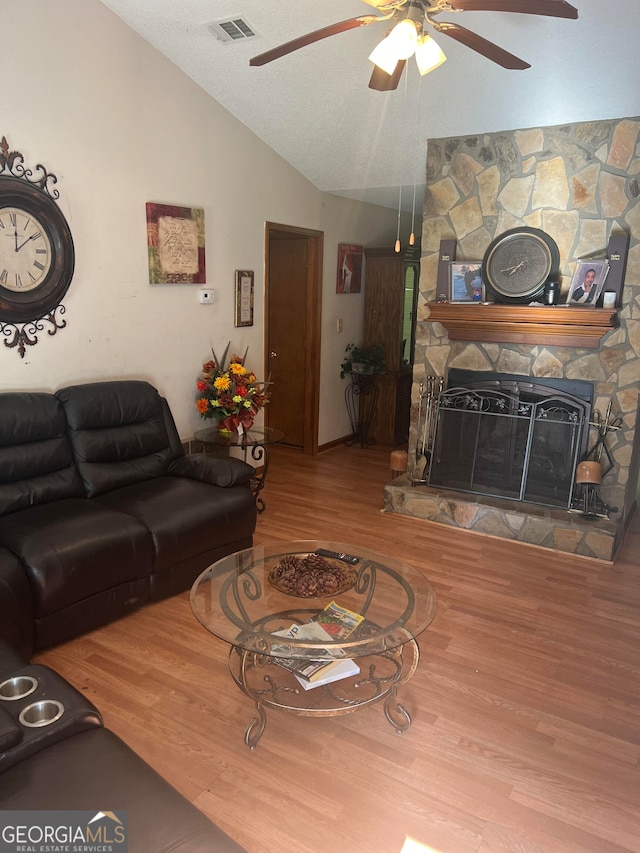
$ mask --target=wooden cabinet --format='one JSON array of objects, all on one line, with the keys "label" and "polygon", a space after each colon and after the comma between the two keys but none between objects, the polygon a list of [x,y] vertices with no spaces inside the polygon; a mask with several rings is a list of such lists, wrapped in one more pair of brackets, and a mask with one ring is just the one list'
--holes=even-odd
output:
[{"label": "wooden cabinet", "polygon": [[407,254],[397,254],[388,249],[365,249],[365,310],[363,342],[364,346],[383,343],[387,372],[377,378],[379,393],[378,403],[369,432],[370,439],[382,445],[397,446],[407,442],[410,422],[410,404],[415,338],[416,310],[419,280],[419,247],[412,247]]}]

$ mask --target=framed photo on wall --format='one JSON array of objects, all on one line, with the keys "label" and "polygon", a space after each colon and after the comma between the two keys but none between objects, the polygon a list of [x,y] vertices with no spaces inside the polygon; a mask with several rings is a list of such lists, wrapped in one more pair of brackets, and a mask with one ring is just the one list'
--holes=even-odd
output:
[{"label": "framed photo on wall", "polygon": [[353,293],[360,293],[362,280],[363,250],[362,246],[346,244],[339,244],[338,249],[337,283],[336,288],[336,293],[340,294]]},{"label": "framed photo on wall", "polygon": [[572,278],[567,302],[573,305],[581,305],[585,307],[595,307],[602,291],[609,268],[607,260],[594,261],[590,260],[578,260]]},{"label": "framed photo on wall", "polygon": [[206,284],[204,209],[154,203],[148,202],[146,206],[149,284]]},{"label": "framed photo on wall", "polygon": [[473,261],[467,262],[455,262],[450,264],[449,295],[449,302],[483,302],[485,298],[485,290],[481,275],[481,263]]},{"label": "framed photo on wall", "polygon": [[235,274],[235,327],[253,326],[254,302],[254,271],[237,270]]}]

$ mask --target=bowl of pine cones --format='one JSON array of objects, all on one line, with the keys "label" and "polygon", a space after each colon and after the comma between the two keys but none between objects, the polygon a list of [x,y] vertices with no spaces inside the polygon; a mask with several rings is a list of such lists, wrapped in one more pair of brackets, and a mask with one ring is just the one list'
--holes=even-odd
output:
[{"label": "bowl of pine cones", "polygon": [[302,598],[311,598],[332,596],[350,589],[356,583],[357,573],[353,567],[341,565],[316,554],[285,555],[269,572],[268,579],[272,586],[280,592]]}]

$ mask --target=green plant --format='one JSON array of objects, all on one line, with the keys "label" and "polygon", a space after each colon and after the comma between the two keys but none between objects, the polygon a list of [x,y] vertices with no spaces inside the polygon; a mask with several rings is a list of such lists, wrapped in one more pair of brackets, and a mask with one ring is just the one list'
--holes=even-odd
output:
[{"label": "green plant", "polygon": [[[367,346],[359,346],[352,342],[348,344],[345,350],[345,354],[344,359],[341,365],[340,377],[344,378],[346,373],[358,372],[364,374],[377,374],[384,373],[386,368],[386,364],[383,345],[379,343]],[[356,371],[353,370],[353,365],[362,365],[361,369]]]}]

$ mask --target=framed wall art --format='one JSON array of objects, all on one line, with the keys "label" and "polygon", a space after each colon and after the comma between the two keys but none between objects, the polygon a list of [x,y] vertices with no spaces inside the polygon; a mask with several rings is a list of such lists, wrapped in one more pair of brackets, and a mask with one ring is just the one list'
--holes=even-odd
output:
[{"label": "framed wall art", "polygon": [[568,303],[575,305],[581,305],[585,307],[595,307],[603,287],[609,268],[608,260],[577,260],[568,295]]},{"label": "framed wall art", "polygon": [[450,264],[449,302],[483,302],[485,298],[485,290],[481,275],[481,263],[472,261],[464,263],[456,262]]},{"label": "framed wall art", "polygon": [[361,246],[346,244],[339,244],[338,249],[337,283],[336,288],[336,294],[358,293],[361,292],[363,256],[363,247]]},{"label": "framed wall art", "polygon": [[237,270],[235,274],[235,327],[253,326],[254,304],[254,272]]},{"label": "framed wall art", "polygon": [[153,203],[146,203],[149,274],[149,284],[206,284],[204,213],[203,209]]}]

